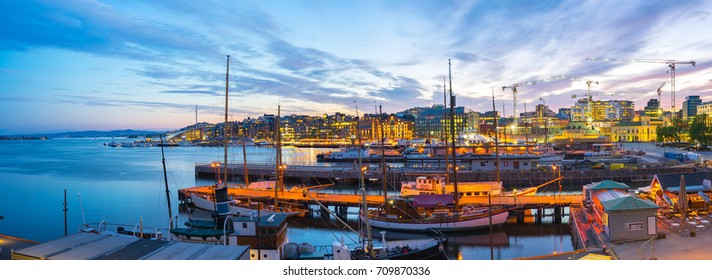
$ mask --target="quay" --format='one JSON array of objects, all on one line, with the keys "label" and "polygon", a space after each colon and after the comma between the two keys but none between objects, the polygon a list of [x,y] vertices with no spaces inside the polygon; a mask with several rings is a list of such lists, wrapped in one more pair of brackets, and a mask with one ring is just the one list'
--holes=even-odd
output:
[{"label": "quay", "polygon": [[[563,176],[562,185],[581,185],[609,179],[635,186],[642,186],[651,181],[656,174],[667,174],[688,173],[698,171],[699,168],[685,166],[681,167],[660,166],[656,165],[644,168],[609,170],[556,170],[557,174]],[[284,171],[285,178],[290,181],[301,182],[305,180],[320,184],[325,180],[344,182],[356,182],[359,178],[359,169],[351,165],[343,166],[328,166],[288,165]],[[365,180],[371,184],[380,184],[384,177],[390,185],[399,186],[402,181],[412,180],[417,176],[443,174],[443,170],[434,170],[410,168],[390,168],[384,175],[381,168],[371,166],[364,176]],[[526,170],[502,170],[501,174],[502,184],[509,189],[539,185],[549,181],[556,177],[552,171]],[[496,181],[496,171],[484,171],[458,170],[459,181]],[[267,164],[248,164],[247,168],[250,180],[273,177],[276,166]],[[195,178],[216,178],[217,172],[222,172],[209,164],[196,164],[195,169]],[[245,168],[242,164],[228,164],[227,172],[230,178],[244,178]]]},{"label": "quay", "polygon": [[[534,215],[535,220],[540,222],[544,216],[544,209],[553,209],[553,213],[548,216],[554,216],[555,223],[560,223],[563,216],[568,215],[564,209],[570,206],[580,204],[582,200],[582,194],[557,194],[555,195],[544,195],[509,197],[494,197],[490,198],[469,196],[460,198],[460,203],[466,205],[486,205],[503,206],[507,207],[518,223],[523,223],[526,215],[525,210],[536,210]],[[333,207],[336,213],[340,215],[347,213],[349,207],[359,208],[362,204],[362,194],[329,193],[325,192],[314,192],[300,189],[296,191],[278,191],[278,198],[282,201],[305,206],[315,206],[321,204],[327,207]],[[234,199],[249,199],[255,201],[268,202],[274,200],[275,194],[274,190],[252,190],[232,187],[228,189],[228,194]],[[186,201],[192,192],[212,197],[214,189],[211,185],[183,189],[179,190],[179,201]],[[366,202],[369,207],[378,207],[385,202],[383,195],[366,195]],[[313,198],[318,199],[318,204]]]}]

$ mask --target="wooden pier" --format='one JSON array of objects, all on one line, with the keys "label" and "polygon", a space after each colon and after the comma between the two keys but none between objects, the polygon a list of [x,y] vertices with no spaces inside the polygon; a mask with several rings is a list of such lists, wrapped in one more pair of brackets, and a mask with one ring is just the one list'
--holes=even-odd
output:
[{"label": "wooden pier", "polygon": [[[534,209],[538,210],[535,218],[539,221],[543,218],[543,209],[553,209],[554,222],[560,222],[564,212],[564,208],[573,205],[580,205],[583,198],[582,194],[559,194],[555,195],[548,195],[507,197],[503,196],[491,197],[491,204],[497,206],[507,206],[520,223],[524,220],[525,215],[523,210]],[[314,198],[327,207],[333,207],[336,213],[346,214],[349,207],[361,207],[363,195],[357,194],[350,194],[328,193],[319,191],[295,190],[281,191],[277,194],[279,200],[301,205],[318,205]],[[268,202],[274,200],[275,194],[274,190],[252,190],[240,188],[228,188],[228,194],[234,199],[250,199],[256,201]],[[470,197],[460,197],[460,203],[467,205],[488,205],[490,201],[488,197]],[[212,195],[213,191],[213,186],[204,186],[180,190],[182,198],[191,192]],[[366,195],[366,201],[369,207],[378,207],[384,203],[384,195]]]},{"label": "wooden pier", "polygon": [[[697,168],[689,167],[680,168],[660,167],[639,169],[599,170],[560,170],[560,175],[564,177],[561,184],[582,186],[594,182],[606,180],[612,180],[628,184],[632,186],[644,186],[652,181],[655,174],[684,173],[695,172]],[[357,182],[359,178],[359,169],[349,165],[339,166],[322,166],[292,165],[285,168],[284,175],[287,180],[298,181],[309,180],[320,184],[319,180],[329,180],[343,182]],[[438,170],[394,168],[386,171],[385,177],[379,167],[370,167],[365,174],[366,181],[372,184],[380,184],[384,177],[390,185],[399,186],[402,181],[413,180],[417,176],[431,174],[443,174],[442,170]],[[556,177],[552,171],[508,170],[501,172],[502,183],[507,189],[533,186],[542,184]],[[458,176],[460,181],[496,181],[495,171],[482,171],[460,170]],[[275,165],[260,165],[250,164],[247,169],[251,179],[264,178],[270,178],[275,172]],[[195,177],[210,178],[216,178],[217,169],[209,164],[199,164],[195,166]],[[231,178],[243,178],[245,173],[244,165],[238,164],[228,164],[228,173]]]}]

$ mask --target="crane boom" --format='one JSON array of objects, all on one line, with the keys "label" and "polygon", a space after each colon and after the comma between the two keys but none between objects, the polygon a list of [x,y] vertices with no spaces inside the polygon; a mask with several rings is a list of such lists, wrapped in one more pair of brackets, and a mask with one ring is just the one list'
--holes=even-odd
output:
[{"label": "crane boom", "polygon": [[536,84],[556,80],[564,79],[567,77],[563,75],[554,75],[546,78],[537,80],[524,82],[516,83],[510,86],[503,86],[502,89],[503,91],[508,88],[511,88],[513,93],[513,103],[514,125],[516,126],[518,125],[518,121],[517,98],[517,87]]},{"label": "crane boom", "polygon": [[654,63],[663,63],[667,64],[670,69],[671,79],[671,110],[674,117],[675,111],[675,76],[676,64],[690,64],[694,67],[696,66],[696,62],[692,60],[688,61],[684,61],[668,59],[639,59],[617,58],[606,58],[594,57],[590,57],[585,60],[595,61],[614,62],[631,62]]}]

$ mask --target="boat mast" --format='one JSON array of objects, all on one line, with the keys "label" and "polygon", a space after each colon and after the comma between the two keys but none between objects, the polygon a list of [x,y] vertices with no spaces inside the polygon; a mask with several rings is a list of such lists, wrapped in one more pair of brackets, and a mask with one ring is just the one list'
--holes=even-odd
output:
[{"label": "boat mast", "polygon": [[[383,121],[380,122],[381,146],[381,158],[382,172],[383,176],[382,183],[384,199],[384,204],[387,200],[387,178],[386,174],[387,170],[385,158],[385,136],[384,132]],[[382,119],[383,114],[382,111],[382,107],[383,106],[379,105],[379,119],[383,120]],[[385,213],[387,216],[388,208],[388,207],[384,207]]]},{"label": "boat mast", "polygon": [[275,206],[276,208],[278,191],[284,187],[283,180],[283,174],[282,174],[284,167],[282,163],[281,138],[280,125],[281,127],[280,121],[281,111],[281,107],[282,106],[278,105],[278,112],[277,116],[275,120],[274,138],[276,147],[275,154],[276,165],[275,196]]},{"label": "boat mast", "polygon": [[447,184],[449,180],[449,162],[448,158],[447,129],[447,104],[446,81],[444,76],[443,78],[443,96],[444,100],[443,107],[443,122],[442,126],[443,130],[442,135],[442,141],[444,144],[445,155],[444,153],[445,161],[445,184]]},{"label": "boat mast", "polygon": [[242,142],[243,158],[244,178],[245,186],[249,186],[250,182],[249,181],[248,168],[246,158],[246,134],[244,126],[243,129],[243,137]]},{"label": "boat mast", "polygon": [[172,218],[172,213],[170,195],[167,179],[167,174],[165,161],[163,139],[163,135],[160,136],[160,138],[162,159],[163,173],[164,177],[165,189],[167,202],[169,221],[169,229],[173,229]]},{"label": "boat mast", "polygon": [[373,248],[372,239],[369,221],[368,216],[368,210],[366,190],[364,182],[364,174],[366,169],[363,165],[361,153],[363,149],[362,141],[361,136],[359,129],[359,123],[360,121],[358,113],[358,108],[356,105],[356,138],[358,142],[357,146],[358,148],[358,158],[359,186],[362,193],[362,209],[367,237],[365,241],[367,243],[365,247],[367,251],[370,255],[373,255],[372,248]]},{"label": "boat mast", "polygon": [[[492,100],[494,116],[495,141],[496,168],[496,181],[501,184],[500,169],[500,162],[498,145],[497,124],[497,116],[495,104],[494,91],[492,87]],[[490,255],[492,261],[494,259],[493,248],[493,234],[492,213],[491,188],[488,194],[488,210],[489,226],[490,248]],[[500,192],[504,191],[504,189],[500,187]]]},{"label": "boat mast", "polygon": [[492,90],[492,99],[494,118],[495,141],[495,145],[496,165],[496,181],[499,182],[501,181],[500,168],[500,161],[498,145],[497,120],[497,114],[495,105],[494,92],[493,87]]},{"label": "boat mast", "polygon": [[449,77],[450,86],[449,90],[450,96],[450,107],[451,121],[450,125],[451,129],[452,142],[453,154],[452,152],[453,169],[454,195],[455,211],[459,213],[459,201],[458,182],[457,175],[456,148],[455,125],[455,118],[454,108],[456,100],[453,94],[452,90],[451,67],[450,59],[448,59]]},{"label": "boat mast", "polygon": [[226,81],[225,96],[225,108],[224,131],[224,144],[223,142],[224,150],[224,167],[223,171],[224,175],[224,187],[227,188],[228,172],[228,99],[229,77],[229,69],[230,57],[228,54],[227,59]]}]

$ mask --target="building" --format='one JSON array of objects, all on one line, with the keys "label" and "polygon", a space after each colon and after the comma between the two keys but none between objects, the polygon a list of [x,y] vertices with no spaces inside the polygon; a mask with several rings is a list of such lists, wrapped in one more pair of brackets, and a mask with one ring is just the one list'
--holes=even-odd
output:
[{"label": "building", "polygon": [[657,234],[657,229],[656,216],[659,206],[650,201],[634,197],[628,194],[630,187],[623,183],[620,183],[609,180],[599,182],[595,182],[584,186],[584,203],[589,205],[595,214],[596,219],[599,219],[608,238],[612,242],[627,241],[649,239]]},{"label": "building", "polygon": [[662,108],[658,99],[650,99],[647,103],[647,104],[644,108],[644,115],[653,118],[661,118],[662,114]]},{"label": "building", "polygon": [[383,138],[390,140],[409,140],[413,139],[414,131],[413,132],[414,122],[397,116],[393,114],[390,115],[384,114],[382,115],[364,115],[363,126],[360,127],[360,131],[363,139],[370,141],[379,141]]},{"label": "building", "polygon": [[[451,123],[450,108],[435,103],[432,107],[420,107],[412,108],[398,114],[410,114],[414,116],[415,123],[414,126],[414,138],[444,139],[450,136],[450,121]],[[455,133],[457,135],[463,131],[468,126],[467,123],[468,118],[464,107],[454,107]]]},{"label": "building", "polygon": [[662,120],[657,118],[652,118],[648,116],[643,116],[637,121],[622,121],[612,126],[611,131],[611,140],[615,142],[646,142],[655,141],[657,136],[657,127],[663,124]]},{"label": "building", "polygon": [[[634,117],[634,105],[633,101],[616,100],[598,101],[590,101],[587,99],[579,99],[571,109],[571,117],[572,121],[585,122],[605,122],[626,120],[631,121]],[[589,109],[591,116],[588,116]]]},{"label": "building", "polygon": [[696,116],[698,111],[697,108],[702,102],[700,98],[700,96],[694,95],[692,96],[688,96],[686,97],[684,103],[683,101],[682,116],[683,120],[690,121],[690,117]]}]

